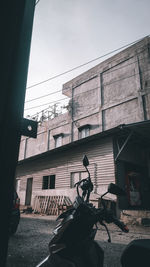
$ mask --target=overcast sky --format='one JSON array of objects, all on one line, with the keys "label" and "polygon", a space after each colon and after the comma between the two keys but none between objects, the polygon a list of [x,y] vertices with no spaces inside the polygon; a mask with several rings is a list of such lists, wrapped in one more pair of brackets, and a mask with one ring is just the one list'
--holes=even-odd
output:
[{"label": "overcast sky", "polygon": [[[150,0],[64,0],[40,0],[35,9],[34,21],[29,64],[27,87],[47,79],[91,60],[127,44],[135,41],[145,36],[150,34]],[[26,102],[30,100],[62,89],[62,84],[88,69],[96,65],[102,61],[98,60],[88,65],[61,77],[26,90]],[[25,108],[25,116],[28,114],[33,114],[50,106],[45,104],[61,99],[65,97],[61,93],[57,93],[37,100],[26,103]],[[43,105],[35,109],[26,109],[39,105]]]}]

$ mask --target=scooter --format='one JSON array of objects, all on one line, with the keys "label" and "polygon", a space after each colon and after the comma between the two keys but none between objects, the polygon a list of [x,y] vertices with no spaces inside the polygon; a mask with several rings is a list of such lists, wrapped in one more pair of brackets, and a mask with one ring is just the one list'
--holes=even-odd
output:
[{"label": "scooter", "polygon": [[108,242],[111,242],[111,239],[109,231],[105,223],[113,223],[119,227],[122,231],[126,233],[129,231],[126,225],[115,217],[112,211],[106,207],[104,199],[103,199],[106,194],[109,193],[117,195],[126,195],[125,191],[116,185],[112,183],[108,186],[108,191],[101,196],[101,200],[102,208],[97,208],[92,205],[89,201],[90,195],[93,190],[93,184],[90,177],[90,173],[87,167],[89,164],[88,158],[85,155],[83,159],[83,164],[88,174],[88,177],[76,183],[75,185],[77,192],[77,196],[71,208],[61,214],[57,219],[60,223],[56,227],[53,232],[53,236],[49,244],[49,250],[50,254],[43,261],[39,263],[36,267],[61,267],[59,266],[68,267],[103,267],[104,257],[104,252],[103,250],[94,239],[98,228],[97,223],[99,222],[106,229],[108,236]]}]

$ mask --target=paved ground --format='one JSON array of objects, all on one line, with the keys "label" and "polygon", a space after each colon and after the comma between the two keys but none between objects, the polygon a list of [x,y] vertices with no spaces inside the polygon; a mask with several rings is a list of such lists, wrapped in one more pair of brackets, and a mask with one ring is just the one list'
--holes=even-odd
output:
[{"label": "paved ground", "polygon": [[[27,215],[23,214],[21,217],[20,223],[16,234],[10,238],[9,243],[8,254],[7,267],[31,267],[35,266],[39,262],[48,254],[48,244],[50,240],[52,231],[56,224],[55,220],[56,217],[49,216],[31,215]],[[118,228],[112,225],[109,225],[110,232],[111,232],[112,242],[111,244],[106,242],[107,240],[107,235],[105,230],[101,227],[96,236],[96,239],[100,245],[104,248],[105,252],[105,262],[104,267],[120,267],[120,256],[122,252],[126,246],[131,240],[139,238],[150,238],[150,227],[134,227],[129,226],[130,232],[127,234],[122,233]]]}]

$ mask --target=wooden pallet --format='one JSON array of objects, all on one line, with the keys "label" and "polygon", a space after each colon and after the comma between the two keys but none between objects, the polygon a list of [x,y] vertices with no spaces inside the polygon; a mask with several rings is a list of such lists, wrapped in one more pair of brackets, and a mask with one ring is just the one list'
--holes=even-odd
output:
[{"label": "wooden pallet", "polygon": [[34,210],[35,214],[36,212],[44,214],[53,215],[57,215],[61,213],[63,211],[67,209],[72,206],[72,203],[69,197],[67,196],[36,196],[35,199],[34,206]]}]

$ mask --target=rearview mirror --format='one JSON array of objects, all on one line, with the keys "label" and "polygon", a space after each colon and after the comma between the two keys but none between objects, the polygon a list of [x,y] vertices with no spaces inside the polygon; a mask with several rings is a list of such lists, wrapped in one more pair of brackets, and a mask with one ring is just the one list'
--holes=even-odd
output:
[{"label": "rearview mirror", "polygon": [[108,192],[112,194],[114,194],[120,196],[125,196],[126,194],[126,192],[121,188],[117,185],[112,183],[110,183],[108,187]]},{"label": "rearview mirror", "polygon": [[89,164],[89,161],[86,155],[83,157],[83,164],[86,168]]}]

